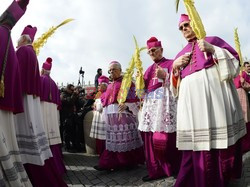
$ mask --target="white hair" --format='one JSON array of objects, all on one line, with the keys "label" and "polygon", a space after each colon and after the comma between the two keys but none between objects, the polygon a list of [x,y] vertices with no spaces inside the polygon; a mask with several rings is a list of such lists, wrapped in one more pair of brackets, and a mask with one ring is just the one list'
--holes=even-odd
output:
[{"label": "white hair", "polygon": [[120,63],[116,61],[112,61],[111,63],[110,61],[109,67],[113,66],[111,65],[116,65],[116,67],[118,67],[121,71],[122,67],[121,69],[121,64]]},{"label": "white hair", "polygon": [[18,39],[18,43],[27,44],[32,44],[32,41],[29,35],[25,34],[23,35]]}]

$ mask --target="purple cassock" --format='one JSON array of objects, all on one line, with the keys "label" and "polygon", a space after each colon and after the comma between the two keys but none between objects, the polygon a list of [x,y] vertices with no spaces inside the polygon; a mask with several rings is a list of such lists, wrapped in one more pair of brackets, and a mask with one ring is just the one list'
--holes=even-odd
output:
[{"label": "purple cassock", "polygon": [[[227,186],[230,179],[235,178],[239,178],[241,174],[242,163],[241,144],[241,140],[238,140],[236,143],[230,146],[226,149],[213,149],[201,151],[195,151],[187,149],[183,151],[182,160],[180,171],[175,184],[175,187],[180,187],[184,186],[189,187],[193,186],[206,187],[210,186],[219,187]],[[181,71],[181,78],[185,81],[186,77],[199,72],[204,69],[208,69],[216,64],[211,53],[207,53],[207,60],[204,56],[204,53],[200,51],[197,42],[195,38],[192,42],[191,40],[176,57],[176,59],[182,55],[187,54],[185,53],[191,54],[192,57],[189,64]],[[213,45],[227,50],[238,60],[239,58],[237,53],[232,47],[219,37],[206,37],[205,40],[206,41]],[[199,97],[199,93],[197,93],[197,100]],[[179,131],[177,122],[177,132]],[[202,116],[202,111],[200,111]],[[190,106],[190,110],[192,109]]]},{"label": "purple cassock", "polygon": [[137,108],[136,101],[137,103],[138,99],[135,95],[135,87],[133,83],[132,84],[127,97],[125,103],[129,108],[129,110],[126,110],[120,113],[118,111],[118,102],[117,100],[122,81],[122,76],[109,84],[107,89],[102,103],[104,108],[103,113],[106,124],[106,147],[100,157],[99,164],[100,169],[119,169],[129,167],[133,167],[139,164],[144,164],[144,156],[142,144],[142,140],[139,132],[137,128],[138,123],[136,117],[136,116],[130,107],[134,106],[134,108]]},{"label": "purple cassock", "polygon": [[[3,80],[4,82],[4,97],[0,97],[0,109],[3,110],[10,111],[14,113],[18,113],[23,112],[22,97],[21,86],[21,82],[19,76],[19,69],[18,62],[13,45],[11,37],[11,30],[18,20],[21,18],[25,11],[26,7],[23,10],[16,1],[13,1],[9,8],[1,15],[0,20],[0,58],[0,81]],[[26,5],[29,3],[26,1]]]},{"label": "purple cassock", "polygon": [[157,62],[153,63],[150,67],[148,67],[144,74],[144,80],[146,92],[148,93],[155,90],[160,87],[162,87],[163,82],[158,80],[159,79],[155,79],[155,73],[157,66],[157,65],[166,70],[168,74],[170,74],[172,69],[173,60],[167,59],[163,57],[159,62]]},{"label": "purple cassock", "polygon": [[156,179],[161,177],[168,176],[176,175],[179,169],[181,158],[181,152],[177,150],[176,145],[176,102],[169,91],[169,75],[166,79],[163,86],[163,81],[155,77],[155,73],[157,66],[158,66],[164,69],[168,76],[171,72],[172,68],[173,60],[167,59],[163,57],[160,61],[154,63],[148,68],[144,74],[145,89],[147,94],[145,96],[141,115],[141,119],[138,127],[141,132],[144,143],[145,158],[147,166],[148,173],[149,179]]},{"label": "purple cassock", "polygon": [[39,66],[37,58],[34,50],[32,46],[33,45],[25,45],[27,46],[22,46],[18,49],[16,53],[19,61],[20,66],[21,82],[22,92],[28,95],[40,96],[40,77]]},{"label": "purple cassock", "polygon": [[[23,95],[24,109],[24,114],[16,116],[16,122],[18,143],[22,154],[22,157],[25,163],[24,166],[27,172],[31,182],[33,186],[54,186],[56,187],[67,186],[63,180],[61,175],[58,171],[58,166],[53,157],[53,153],[58,153],[58,147],[52,150],[50,148],[48,138],[45,132],[44,126],[44,122],[42,118],[42,114],[40,98],[41,94],[41,82],[40,75],[39,66],[36,54],[31,44],[23,45],[17,49],[16,53],[18,58],[20,68],[21,80],[21,87]],[[37,28],[29,25],[23,29],[22,35],[29,35],[33,42]],[[56,97],[57,101],[59,99]]]},{"label": "purple cassock", "polygon": [[[102,100],[103,107],[105,107],[112,104],[118,104],[117,98],[118,100],[118,95],[121,85],[122,81],[122,77],[121,77],[119,78],[110,84],[109,84],[105,93],[102,97],[105,97]],[[139,101],[137,97],[135,95],[135,86],[132,82],[127,98],[126,102],[132,103],[135,102]]]},{"label": "purple cassock", "polygon": [[[188,44],[184,47],[182,51],[177,54],[176,59],[180,56],[185,54],[187,53],[191,53],[192,58],[191,58],[190,62],[181,72],[181,78],[183,78],[193,73],[201,70],[205,68],[208,68],[214,65],[215,64],[213,58],[214,57],[210,54],[207,54],[207,59],[205,59],[204,53],[200,51],[199,47],[198,46],[196,38],[195,40],[188,42]],[[212,36],[214,37],[206,37],[205,40],[211,44],[218,47],[226,49],[238,60],[239,60],[239,57],[236,51],[228,44],[225,41],[218,37]]]},{"label": "purple cassock", "polygon": [[61,106],[60,93],[58,87],[54,81],[50,76],[45,74],[46,75],[41,75],[41,92],[40,97],[41,101],[43,101],[55,104],[59,107],[58,108],[59,110]]}]

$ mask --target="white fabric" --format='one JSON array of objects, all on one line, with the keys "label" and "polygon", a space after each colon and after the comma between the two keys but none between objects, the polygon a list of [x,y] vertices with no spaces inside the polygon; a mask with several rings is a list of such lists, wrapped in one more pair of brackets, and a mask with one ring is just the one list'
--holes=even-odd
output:
[{"label": "white fabric", "polygon": [[[121,112],[120,113],[118,107],[120,106],[117,104],[112,104],[110,105],[109,105],[103,108],[103,116],[102,116],[104,121],[108,121],[107,120],[106,118],[108,114],[122,114],[122,113],[126,114],[130,114],[128,110],[125,110]],[[131,103],[131,105],[130,105],[127,103],[124,104],[127,105],[129,108],[130,109],[134,111],[135,113],[135,111],[136,110],[132,109],[134,105],[137,105],[137,103]],[[132,114],[136,116],[138,115],[136,114]]]},{"label": "white fabric", "polygon": [[179,90],[179,97],[177,109],[177,146],[179,150],[191,150],[198,151],[214,149],[224,149],[236,143],[236,141],[246,134],[246,128],[237,92],[232,80],[220,81],[220,77],[216,65],[211,67],[197,72],[185,77],[182,81]]},{"label": "white fabric", "polygon": [[52,156],[49,145],[48,140],[44,128],[41,109],[40,98],[38,97],[34,98],[33,95],[24,95],[23,98],[24,109],[24,113],[17,114],[15,117],[15,122],[18,145],[20,150],[22,160],[24,164],[27,163],[38,165],[44,165],[44,161]]},{"label": "white fabric", "polygon": [[171,93],[169,89],[169,84],[166,85],[168,86],[157,88],[156,90],[149,93],[145,96],[143,104],[142,111],[140,115],[139,125],[138,129],[141,131],[146,132],[164,132],[171,133],[176,131],[176,110],[177,104]]},{"label": "white fabric", "polygon": [[122,113],[125,114],[131,114],[132,111],[132,115],[136,116],[137,118],[138,116],[139,111],[139,107],[140,103],[138,102],[134,102],[136,103],[124,103],[128,108],[128,110],[125,110],[121,112],[120,113],[118,108],[119,106],[118,104],[114,104],[108,105],[109,106],[103,108],[103,113],[102,117],[105,122],[107,120],[106,117],[108,114],[115,114],[113,113],[119,114],[117,113],[122,114]]},{"label": "white fabric", "polygon": [[228,50],[215,46],[214,47],[215,51],[214,55],[215,57],[218,61],[218,70],[220,74],[220,77],[221,81],[230,80],[237,76],[238,75],[240,70],[239,66],[239,62]]},{"label": "white fabric", "polygon": [[105,140],[106,138],[106,128],[105,121],[104,121],[102,113],[103,109],[101,101],[101,99],[96,99],[94,105],[96,109],[97,110],[93,111],[93,117],[91,129],[90,134],[89,136],[96,139]]},{"label": "white fabric", "polygon": [[[120,106],[117,104],[110,104],[112,105],[108,105],[108,106],[104,108],[104,113],[107,114],[120,113],[117,111],[119,111],[118,107]],[[120,112],[123,113],[130,113],[126,110],[122,111],[124,112]],[[127,105],[127,103],[124,104]]]},{"label": "white fabric", "polygon": [[49,143],[50,147],[52,145],[60,144],[62,143],[61,140],[59,128],[60,121],[59,116],[59,112],[57,109],[57,105],[53,103],[47,102],[41,102],[41,108],[43,116],[43,120],[44,128],[46,135],[48,138]]},{"label": "white fabric", "polygon": [[23,166],[18,146],[17,144],[15,126],[14,121],[14,117],[12,113],[6,111],[0,110],[0,163],[0,186],[7,186],[18,187],[23,186],[27,187],[32,186],[29,180],[26,172]]},{"label": "white fabric", "polygon": [[94,104],[95,108],[95,110],[101,113],[103,111],[103,107],[101,101],[101,99],[99,98],[97,99],[96,99]]}]

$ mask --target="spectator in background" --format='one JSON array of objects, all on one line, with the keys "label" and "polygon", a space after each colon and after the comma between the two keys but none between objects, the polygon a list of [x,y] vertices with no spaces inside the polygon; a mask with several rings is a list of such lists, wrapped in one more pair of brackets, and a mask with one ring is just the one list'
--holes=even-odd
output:
[{"label": "spectator in background", "polygon": [[73,149],[77,152],[81,152],[85,151],[84,131],[83,124],[83,116],[84,106],[86,102],[84,89],[81,88],[83,87],[78,86],[75,89],[76,94],[77,92],[75,104],[76,108],[76,109],[74,113],[73,126],[74,136],[72,137],[74,140]]},{"label": "spectator in background", "polygon": [[74,132],[73,128],[74,124],[74,112],[76,112],[76,108],[75,103],[77,99],[78,91],[73,88],[75,87],[71,84],[68,84],[66,88],[67,89],[63,91],[60,96],[62,105],[60,113],[61,131],[61,136],[63,136],[64,144],[65,142],[65,147],[66,151],[73,152],[74,152],[73,148],[72,147],[74,143]]},{"label": "spectator in background", "polygon": [[98,79],[102,74],[102,70],[103,69],[99,68],[97,69],[97,73],[95,77],[95,83],[96,93],[98,89]]}]

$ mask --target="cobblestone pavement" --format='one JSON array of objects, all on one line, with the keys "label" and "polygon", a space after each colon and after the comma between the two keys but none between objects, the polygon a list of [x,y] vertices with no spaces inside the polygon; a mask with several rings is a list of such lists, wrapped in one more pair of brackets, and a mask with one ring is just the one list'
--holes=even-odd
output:
[{"label": "cobblestone pavement", "polygon": [[84,186],[88,187],[93,186],[99,187],[108,186],[112,186],[116,187],[123,186],[130,187],[134,186],[149,187],[172,187],[175,181],[174,177],[147,182],[143,182],[141,179],[142,177],[147,175],[146,166],[141,166],[132,170],[124,170],[108,172],[109,171],[96,171],[92,166],[97,165],[98,161],[98,156],[91,156],[84,153],[78,154],[80,153],[74,154],[64,152],[64,159],[67,171],[65,178],[66,183],[70,186],[79,187]]},{"label": "cobblestone pavement", "polygon": [[[98,163],[98,157],[96,156],[89,155],[85,153],[70,153],[64,152],[64,159],[67,171],[67,172],[64,178],[68,186],[79,187],[85,186],[88,187],[92,186],[101,187],[107,186],[118,187],[122,186],[127,187],[137,186],[146,187],[171,187],[174,185],[175,179],[171,177],[148,182],[144,182],[140,179],[144,176],[147,175],[146,166],[141,166],[135,169],[131,170],[124,170],[108,172],[106,171],[97,171],[92,167]],[[243,156],[243,169],[242,176],[241,180],[233,181],[230,183],[229,187],[245,187],[250,186],[250,151]]]}]

